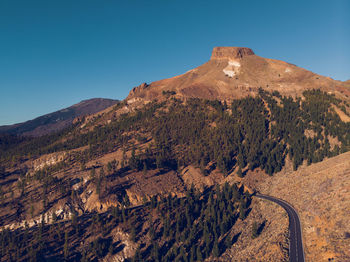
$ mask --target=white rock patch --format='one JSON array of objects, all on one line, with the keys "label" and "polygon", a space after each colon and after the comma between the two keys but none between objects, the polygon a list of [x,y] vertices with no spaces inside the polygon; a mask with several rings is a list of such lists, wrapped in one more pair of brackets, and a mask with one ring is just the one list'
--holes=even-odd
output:
[{"label": "white rock patch", "polygon": [[290,68],[286,68],[285,71],[287,73],[291,72],[291,69]]},{"label": "white rock patch", "polygon": [[136,102],[137,101],[136,98],[131,98],[133,99],[127,100],[128,105],[129,104],[131,104]]},{"label": "white rock patch", "polygon": [[235,67],[239,67],[242,65],[237,61],[230,60],[228,63],[230,65]]},{"label": "white rock patch", "polygon": [[235,71],[231,70],[229,70],[223,69],[223,71],[225,74],[226,75],[232,78],[235,74]]},{"label": "white rock patch", "polygon": [[223,70],[224,74],[230,77],[230,78],[234,77],[238,72],[239,74],[239,70],[241,66],[241,64],[237,61],[234,60],[230,60],[229,59],[228,64]]}]

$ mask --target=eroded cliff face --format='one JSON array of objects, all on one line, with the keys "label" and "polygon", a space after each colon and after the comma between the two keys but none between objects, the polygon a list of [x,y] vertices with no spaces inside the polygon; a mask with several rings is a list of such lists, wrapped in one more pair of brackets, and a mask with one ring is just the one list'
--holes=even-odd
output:
[{"label": "eroded cliff face", "polygon": [[244,47],[214,47],[212,53],[211,60],[230,59],[240,59],[246,56],[253,55],[254,55],[254,53],[252,49]]}]

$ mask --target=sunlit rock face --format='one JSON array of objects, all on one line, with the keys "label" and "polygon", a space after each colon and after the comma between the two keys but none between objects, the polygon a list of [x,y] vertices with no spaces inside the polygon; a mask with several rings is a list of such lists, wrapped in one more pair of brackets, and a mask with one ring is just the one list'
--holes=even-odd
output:
[{"label": "sunlit rock face", "polygon": [[239,59],[245,57],[245,56],[254,55],[254,53],[252,49],[244,47],[214,47],[212,53],[211,60],[224,59]]},{"label": "sunlit rock face", "polygon": [[295,97],[301,96],[305,90],[318,89],[327,92],[331,92],[337,96],[346,99],[350,96],[350,91],[349,84],[331,79],[327,77],[319,75],[290,63],[274,59],[265,58],[255,54],[252,49],[245,47],[214,47],[211,53],[211,57],[209,61],[191,70],[187,70],[184,74],[146,84],[142,84],[131,91],[126,99],[134,104],[146,103],[156,99],[159,101],[166,99],[172,94],[178,98],[200,98],[213,100],[213,99],[229,101],[242,98],[248,96],[256,96],[261,88],[269,92],[277,91],[282,95]]}]

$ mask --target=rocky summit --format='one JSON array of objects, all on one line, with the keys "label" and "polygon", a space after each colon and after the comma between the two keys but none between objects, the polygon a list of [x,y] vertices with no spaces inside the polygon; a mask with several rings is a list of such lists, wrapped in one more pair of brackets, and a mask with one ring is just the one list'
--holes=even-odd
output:
[{"label": "rocky summit", "polygon": [[211,60],[226,59],[240,59],[246,56],[253,55],[254,55],[254,53],[252,49],[243,47],[215,47],[212,52]]},{"label": "rocky summit", "polygon": [[231,100],[244,97],[249,95],[254,96],[258,93],[260,87],[270,92],[277,91],[284,95],[295,97],[302,94],[303,91],[310,89],[321,89],[343,98],[350,97],[350,92],[347,83],[316,74],[312,72],[292,64],[278,60],[260,57],[254,53],[252,49],[244,47],[214,47],[211,58],[208,62],[181,75],[147,84],[143,84],[133,89],[130,93],[127,99],[147,101],[162,97],[163,92],[175,92],[178,97],[198,97],[208,99]]}]

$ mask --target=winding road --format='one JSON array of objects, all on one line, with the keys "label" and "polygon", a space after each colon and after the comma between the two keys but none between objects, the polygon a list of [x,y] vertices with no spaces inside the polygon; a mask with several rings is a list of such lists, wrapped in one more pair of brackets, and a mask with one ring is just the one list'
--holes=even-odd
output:
[{"label": "winding road", "polygon": [[273,197],[265,195],[259,194],[257,194],[256,197],[274,202],[283,207],[286,211],[289,217],[289,237],[290,241],[289,242],[289,253],[290,261],[293,262],[304,262],[304,253],[302,239],[302,234],[300,220],[298,215],[296,211],[290,204],[283,200]]}]

